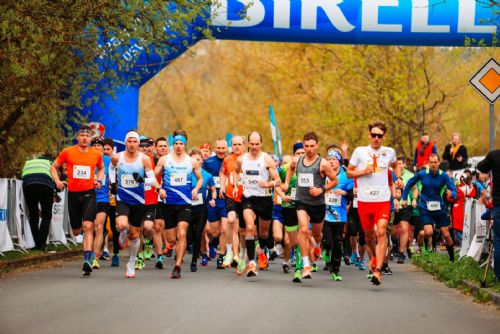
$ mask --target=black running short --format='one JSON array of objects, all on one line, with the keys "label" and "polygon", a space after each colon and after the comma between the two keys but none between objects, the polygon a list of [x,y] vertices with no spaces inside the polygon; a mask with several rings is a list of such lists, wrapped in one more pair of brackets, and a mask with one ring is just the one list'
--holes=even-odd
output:
[{"label": "black running short", "polygon": [[326,206],[325,204],[317,205],[307,205],[296,201],[296,205],[297,211],[305,211],[308,215],[310,219],[310,223],[313,224],[318,224],[323,222],[325,217],[326,211]]},{"label": "black running short", "polygon": [[243,197],[242,202],[243,211],[249,209],[253,211],[257,217],[263,220],[269,221],[272,219],[273,209],[273,201],[271,196],[267,196],[265,197],[248,197],[250,198]]},{"label": "black running short", "polygon": [[175,205],[165,204],[164,211],[165,229],[169,229],[176,228],[179,222],[183,222],[188,223],[191,221],[191,205],[187,204],[188,205]]},{"label": "black running short", "polygon": [[400,208],[398,212],[397,210],[395,213],[393,225],[397,225],[402,221],[409,222],[411,218],[412,209],[411,207],[408,207],[404,208]]},{"label": "black running short", "polygon": [[124,216],[128,216],[128,221],[130,225],[138,228],[142,227],[144,219],[145,206],[141,204],[137,205],[130,205],[126,203],[121,201],[117,201],[116,212],[116,217]]},{"label": "black running short", "polygon": [[106,213],[107,216],[109,213],[110,204],[105,202],[98,202],[97,205],[97,213]]},{"label": "black running short", "polygon": [[97,204],[96,199],[95,190],[91,189],[91,190],[80,192],[68,192],[68,203],[70,224],[72,229],[76,230],[81,228],[84,221],[94,222],[97,212]]},{"label": "black running short", "polygon": [[157,206],[156,204],[155,216],[155,220],[164,220],[164,216],[165,208],[164,208],[166,204],[162,202],[158,202]]},{"label": "black running short", "polygon": [[347,232],[348,230],[348,235],[351,236],[364,235],[364,232],[362,228],[357,209],[350,209],[348,213],[348,227]]},{"label": "black running short", "polygon": [[233,199],[226,197],[225,200],[227,213],[232,212],[232,211],[237,213],[236,214],[239,220],[239,227],[243,229],[246,227],[245,224],[243,216],[243,212],[242,203],[238,202]]},{"label": "black running short", "polygon": [[145,208],[144,221],[150,221],[154,222],[156,215],[157,204],[148,204],[150,205],[145,205]]},{"label": "black running short", "polygon": [[297,212],[296,208],[286,208],[282,207],[282,213],[284,224],[287,227],[293,227],[298,226],[298,223]]}]

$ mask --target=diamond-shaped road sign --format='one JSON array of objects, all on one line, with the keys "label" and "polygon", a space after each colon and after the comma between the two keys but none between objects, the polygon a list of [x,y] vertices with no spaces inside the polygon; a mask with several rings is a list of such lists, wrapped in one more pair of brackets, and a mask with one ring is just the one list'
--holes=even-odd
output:
[{"label": "diamond-shaped road sign", "polygon": [[469,80],[469,83],[484,97],[488,100],[490,104],[494,104],[500,95],[500,64],[496,60],[492,58]]}]

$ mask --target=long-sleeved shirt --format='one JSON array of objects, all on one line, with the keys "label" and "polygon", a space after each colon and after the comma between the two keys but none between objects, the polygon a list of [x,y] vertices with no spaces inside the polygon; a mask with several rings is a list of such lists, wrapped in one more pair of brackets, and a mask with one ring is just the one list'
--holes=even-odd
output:
[{"label": "long-sleeved shirt", "polygon": [[416,183],[420,181],[421,185],[421,189],[418,206],[422,210],[428,210],[427,202],[439,202],[441,208],[444,208],[444,202],[440,192],[444,186],[452,192],[452,198],[456,198],[457,191],[455,185],[448,175],[440,170],[435,175],[431,170],[427,169],[415,174],[406,184],[402,196],[403,200],[407,200],[409,192]]},{"label": "long-sleeved shirt", "polygon": [[493,178],[492,192],[493,204],[495,206],[500,206],[500,150],[496,150],[488,153],[484,160],[478,163],[477,169],[483,173],[487,173],[491,171]]}]

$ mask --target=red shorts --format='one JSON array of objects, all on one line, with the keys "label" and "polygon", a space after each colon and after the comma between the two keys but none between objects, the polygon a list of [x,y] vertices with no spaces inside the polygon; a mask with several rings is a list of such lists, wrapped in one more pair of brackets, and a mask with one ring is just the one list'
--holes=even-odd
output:
[{"label": "red shorts", "polygon": [[359,217],[362,227],[365,232],[371,231],[378,222],[383,219],[389,222],[390,216],[390,210],[391,206],[389,201],[385,202],[358,202],[358,211]]}]

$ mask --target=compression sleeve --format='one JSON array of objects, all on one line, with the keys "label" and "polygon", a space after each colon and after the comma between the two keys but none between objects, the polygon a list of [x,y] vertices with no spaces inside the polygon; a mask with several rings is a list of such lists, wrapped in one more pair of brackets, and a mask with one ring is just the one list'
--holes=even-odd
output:
[{"label": "compression sleeve", "polygon": [[112,163],[109,164],[108,172],[109,182],[110,184],[115,183],[116,183],[116,168],[114,164]]}]

